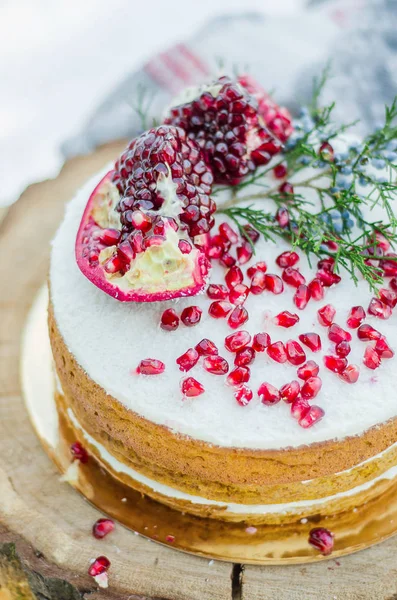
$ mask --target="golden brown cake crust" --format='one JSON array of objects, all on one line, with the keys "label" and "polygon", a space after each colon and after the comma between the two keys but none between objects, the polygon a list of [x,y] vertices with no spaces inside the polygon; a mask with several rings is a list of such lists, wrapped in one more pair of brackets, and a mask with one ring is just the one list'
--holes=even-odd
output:
[{"label": "golden brown cake crust", "polygon": [[[86,374],[69,351],[59,331],[50,304],[49,313],[49,326],[51,343],[57,372],[62,385],[66,405],[71,407],[82,427],[122,462],[150,478],[190,494],[221,501],[251,504],[268,504],[326,497],[357,486],[381,474],[397,462],[397,448],[393,448],[380,457],[362,466],[351,468],[385,450],[397,440],[397,419],[391,420],[380,426],[372,428],[360,436],[281,450],[259,450],[219,447],[173,432],[164,426],[156,424],[129,410],[106,392]],[[353,469],[347,473],[340,473],[349,469]]]}]

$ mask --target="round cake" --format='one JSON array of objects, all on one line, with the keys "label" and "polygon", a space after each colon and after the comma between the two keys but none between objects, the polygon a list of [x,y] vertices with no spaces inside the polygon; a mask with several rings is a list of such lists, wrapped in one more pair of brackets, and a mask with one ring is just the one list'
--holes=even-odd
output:
[{"label": "round cake", "polygon": [[[89,229],[81,227],[94,190],[107,210],[105,221],[112,231],[128,226],[117,219],[115,208],[126,195],[111,165],[86,183],[67,207],[66,214],[53,243],[49,281],[50,291],[49,328],[58,384],[56,396],[58,410],[76,431],[81,445],[124,483],[177,510],[228,521],[243,521],[251,524],[285,523],[317,514],[328,515],[349,511],[383,493],[397,477],[397,405],[395,399],[396,371],[393,348],[397,347],[396,280],[387,272],[377,296],[365,277],[353,275],[342,261],[335,273],[332,256],[339,251],[329,244],[321,258],[292,245],[286,238],[267,239],[252,228],[238,229],[226,210],[234,201],[229,189],[216,193],[217,212],[211,212],[211,236],[196,231],[195,244],[187,254],[191,263],[183,263],[184,291],[179,295],[176,280],[164,274],[136,282],[146,263],[150,270],[158,255],[134,263],[134,282],[127,272],[108,272],[102,290],[76,261],[76,238],[84,241]],[[252,181],[234,206],[275,213],[281,220],[280,198],[261,200]],[[268,168],[262,180],[268,189],[280,189],[283,172]],[[381,222],[385,217],[384,206],[362,208],[362,219]],[[307,186],[301,191],[314,213],[320,204],[319,195]],[[109,260],[109,241],[93,259],[100,265]],[[167,199],[176,188],[164,184],[156,188]],[[123,297],[108,291],[115,281]],[[348,142],[339,141],[340,153],[349,147]],[[312,178],[313,168],[305,169],[305,180]],[[378,240],[388,252],[387,241],[380,234]],[[173,237],[164,233],[165,244],[171,244]],[[119,160],[115,170],[123,174]],[[163,249],[169,265],[170,252]]]}]

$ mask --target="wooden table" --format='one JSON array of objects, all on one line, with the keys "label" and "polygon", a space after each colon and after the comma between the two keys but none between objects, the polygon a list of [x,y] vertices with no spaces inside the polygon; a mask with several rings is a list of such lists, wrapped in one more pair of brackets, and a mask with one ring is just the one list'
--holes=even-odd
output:
[{"label": "wooden table", "polygon": [[[84,181],[116,156],[125,145],[121,142],[104,146],[91,155],[73,159],[66,164],[57,178],[30,186],[9,210],[0,212],[0,401],[0,600],[28,599],[53,600],[109,599],[154,600],[397,600],[397,537],[353,556],[310,565],[278,567],[257,567],[215,562],[178,552],[146,540],[119,526],[108,538],[98,541],[91,536],[90,529],[100,513],[68,485],[59,481],[59,474],[43,450],[30,424],[22,401],[19,374],[20,338],[31,301],[45,279],[48,270],[49,244],[62,217],[64,205]],[[108,590],[99,590],[87,571],[90,560],[103,553],[111,559]]]}]

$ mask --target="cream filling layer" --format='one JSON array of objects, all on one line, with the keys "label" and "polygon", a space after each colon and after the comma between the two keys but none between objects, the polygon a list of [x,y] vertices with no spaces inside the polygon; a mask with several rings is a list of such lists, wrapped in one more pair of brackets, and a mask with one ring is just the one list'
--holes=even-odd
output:
[{"label": "cream filling layer", "polygon": [[[188,494],[153,480],[122,463],[109,453],[107,449],[90,435],[79,423],[71,408],[67,408],[68,415],[74,427],[80,431],[87,442],[96,448],[101,459],[105,463],[116,473],[122,473],[151,489],[155,492],[174,499],[201,505],[215,506],[221,508],[226,508],[227,512],[239,514],[284,514],[303,511],[307,509],[315,509],[335,500],[355,495],[370,488],[379,481],[384,479],[393,480],[397,475],[397,466],[392,467],[388,471],[366,483],[343,492],[316,500],[305,500],[287,503],[275,504],[263,504],[251,505],[232,503],[226,503]],[[379,458],[383,452],[369,460]],[[391,449],[394,445],[384,452]]]}]

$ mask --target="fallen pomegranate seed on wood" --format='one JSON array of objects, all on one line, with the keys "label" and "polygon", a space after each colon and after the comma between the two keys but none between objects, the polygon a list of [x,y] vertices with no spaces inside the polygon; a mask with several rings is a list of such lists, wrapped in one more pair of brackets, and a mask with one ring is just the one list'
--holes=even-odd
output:
[{"label": "fallen pomegranate seed on wood", "polygon": [[331,554],[334,546],[334,536],[329,530],[325,528],[320,527],[311,529],[309,536],[308,543],[312,546],[325,556]]},{"label": "fallen pomegranate seed on wood", "polygon": [[92,531],[94,537],[98,539],[102,539],[114,530],[115,526],[114,521],[110,519],[106,518],[100,518],[94,523]]},{"label": "fallen pomegranate seed on wood", "polygon": [[109,568],[111,564],[108,558],[104,556],[99,556],[93,561],[88,570],[88,574],[93,577],[95,577],[101,574],[106,572]]}]

